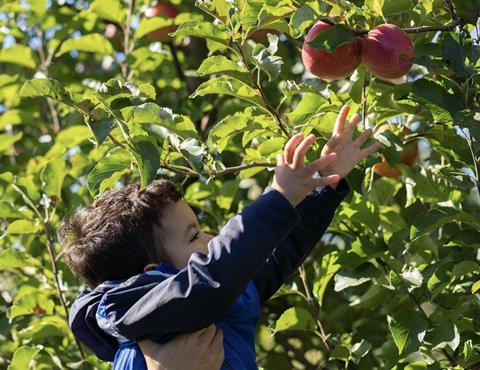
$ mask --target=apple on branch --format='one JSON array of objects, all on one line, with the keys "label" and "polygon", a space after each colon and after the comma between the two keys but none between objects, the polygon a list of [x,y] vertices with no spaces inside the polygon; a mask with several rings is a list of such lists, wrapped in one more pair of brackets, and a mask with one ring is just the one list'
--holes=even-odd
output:
[{"label": "apple on branch", "polygon": [[407,33],[397,26],[392,24],[382,24],[369,31],[366,37],[363,39],[361,57],[363,62],[369,71],[382,78],[391,79],[399,78],[408,72],[415,56],[415,48],[413,43]]},{"label": "apple on branch", "polygon": [[331,80],[335,80],[342,79],[352,74],[361,62],[361,42],[359,38],[355,38],[353,42],[341,45],[331,53],[319,48],[314,48],[307,43],[314,40],[319,33],[327,30],[333,26],[322,21],[317,21],[307,34],[302,49],[302,59],[306,69],[311,73],[322,79]]}]

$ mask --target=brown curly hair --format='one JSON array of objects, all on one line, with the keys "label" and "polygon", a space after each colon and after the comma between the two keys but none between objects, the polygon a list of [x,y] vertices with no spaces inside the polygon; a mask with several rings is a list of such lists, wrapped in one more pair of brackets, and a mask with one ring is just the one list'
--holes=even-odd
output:
[{"label": "brown curly hair", "polygon": [[112,280],[125,279],[143,272],[144,267],[149,263],[159,263],[161,258],[158,246],[162,241],[154,239],[154,225],[161,228],[161,220],[170,205],[181,199],[182,195],[174,183],[168,180],[156,180],[141,191],[138,183],[128,185],[121,188],[105,192],[92,204],[78,210],[71,216],[63,219],[57,233],[58,239],[64,249],[64,260],[73,272],[79,277],[84,280],[91,289],[105,281]]}]

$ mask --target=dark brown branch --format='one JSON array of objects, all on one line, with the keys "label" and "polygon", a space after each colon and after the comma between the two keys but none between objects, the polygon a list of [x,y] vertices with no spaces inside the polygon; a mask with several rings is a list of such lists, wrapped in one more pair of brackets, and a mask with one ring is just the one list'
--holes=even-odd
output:
[{"label": "dark brown branch", "polygon": [[[439,26],[426,26],[407,28],[403,28],[403,30],[407,33],[418,33],[438,31],[453,31],[457,26],[461,25],[462,21],[458,18],[453,21],[445,25]],[[364,35],[368,33],[369,31],[370,30],[361,29],[359,30],[355,30],[356,34],[360,36],[360,35]]]}]

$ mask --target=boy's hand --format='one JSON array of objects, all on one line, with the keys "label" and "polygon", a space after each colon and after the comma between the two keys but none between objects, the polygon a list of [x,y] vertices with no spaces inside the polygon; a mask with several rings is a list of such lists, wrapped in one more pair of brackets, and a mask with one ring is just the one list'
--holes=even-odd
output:
[{"label": "boy's hand", "polygon": [[275,175],[273,180],[272,187],[284,195],[290,202],[294,206],[300,203],[313,188],[324,186],[338,182],[340,178],[338,174],[331,173],[327,176],[320,178],[313,178],[315,172],[332,165],[336,159],[337,154],[333,153],[326,155],[322,155],[321,158],[306,166],[304,163],[305,155],[309,148],[316,138],[313,134],[303,138],[303,134],[299,133],[291,138],[285,146],[283,155],[281,154],[277,155],[277,166],[275,170]]},{"label": "boy's hand", "polygon": [[[322,156],[334,153],[338,156],[336,161],[322,168],[319,172],[321,176],[327,176],[333,174],[337,174],[340,176],[339,180],[344,177],[364,158],[379,150],[382,144],[378,142],[362,149],[362,145],[367,141],[372,134],[371,128],[365,131],[354,141],[352,137],[357,124],[360,120],[360,115],[357,113],[352,117],[345,128],[345,121],[349,111],[349,106],[343,106],[336,121],[333,131],[332,137],[323,148],[322,152]],[[332,187],[337,186],[334,183]]]}]

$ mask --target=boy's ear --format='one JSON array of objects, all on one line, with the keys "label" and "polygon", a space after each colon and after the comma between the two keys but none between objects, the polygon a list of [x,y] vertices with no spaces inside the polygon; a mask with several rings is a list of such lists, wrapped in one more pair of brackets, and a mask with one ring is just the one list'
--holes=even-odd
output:
[{"label": "boy's ear", "polygon": [[151,263],[147,264],[144,268],[144,272],[148,272],[147,271],[155,269],[156,265],[157,264]]}]

